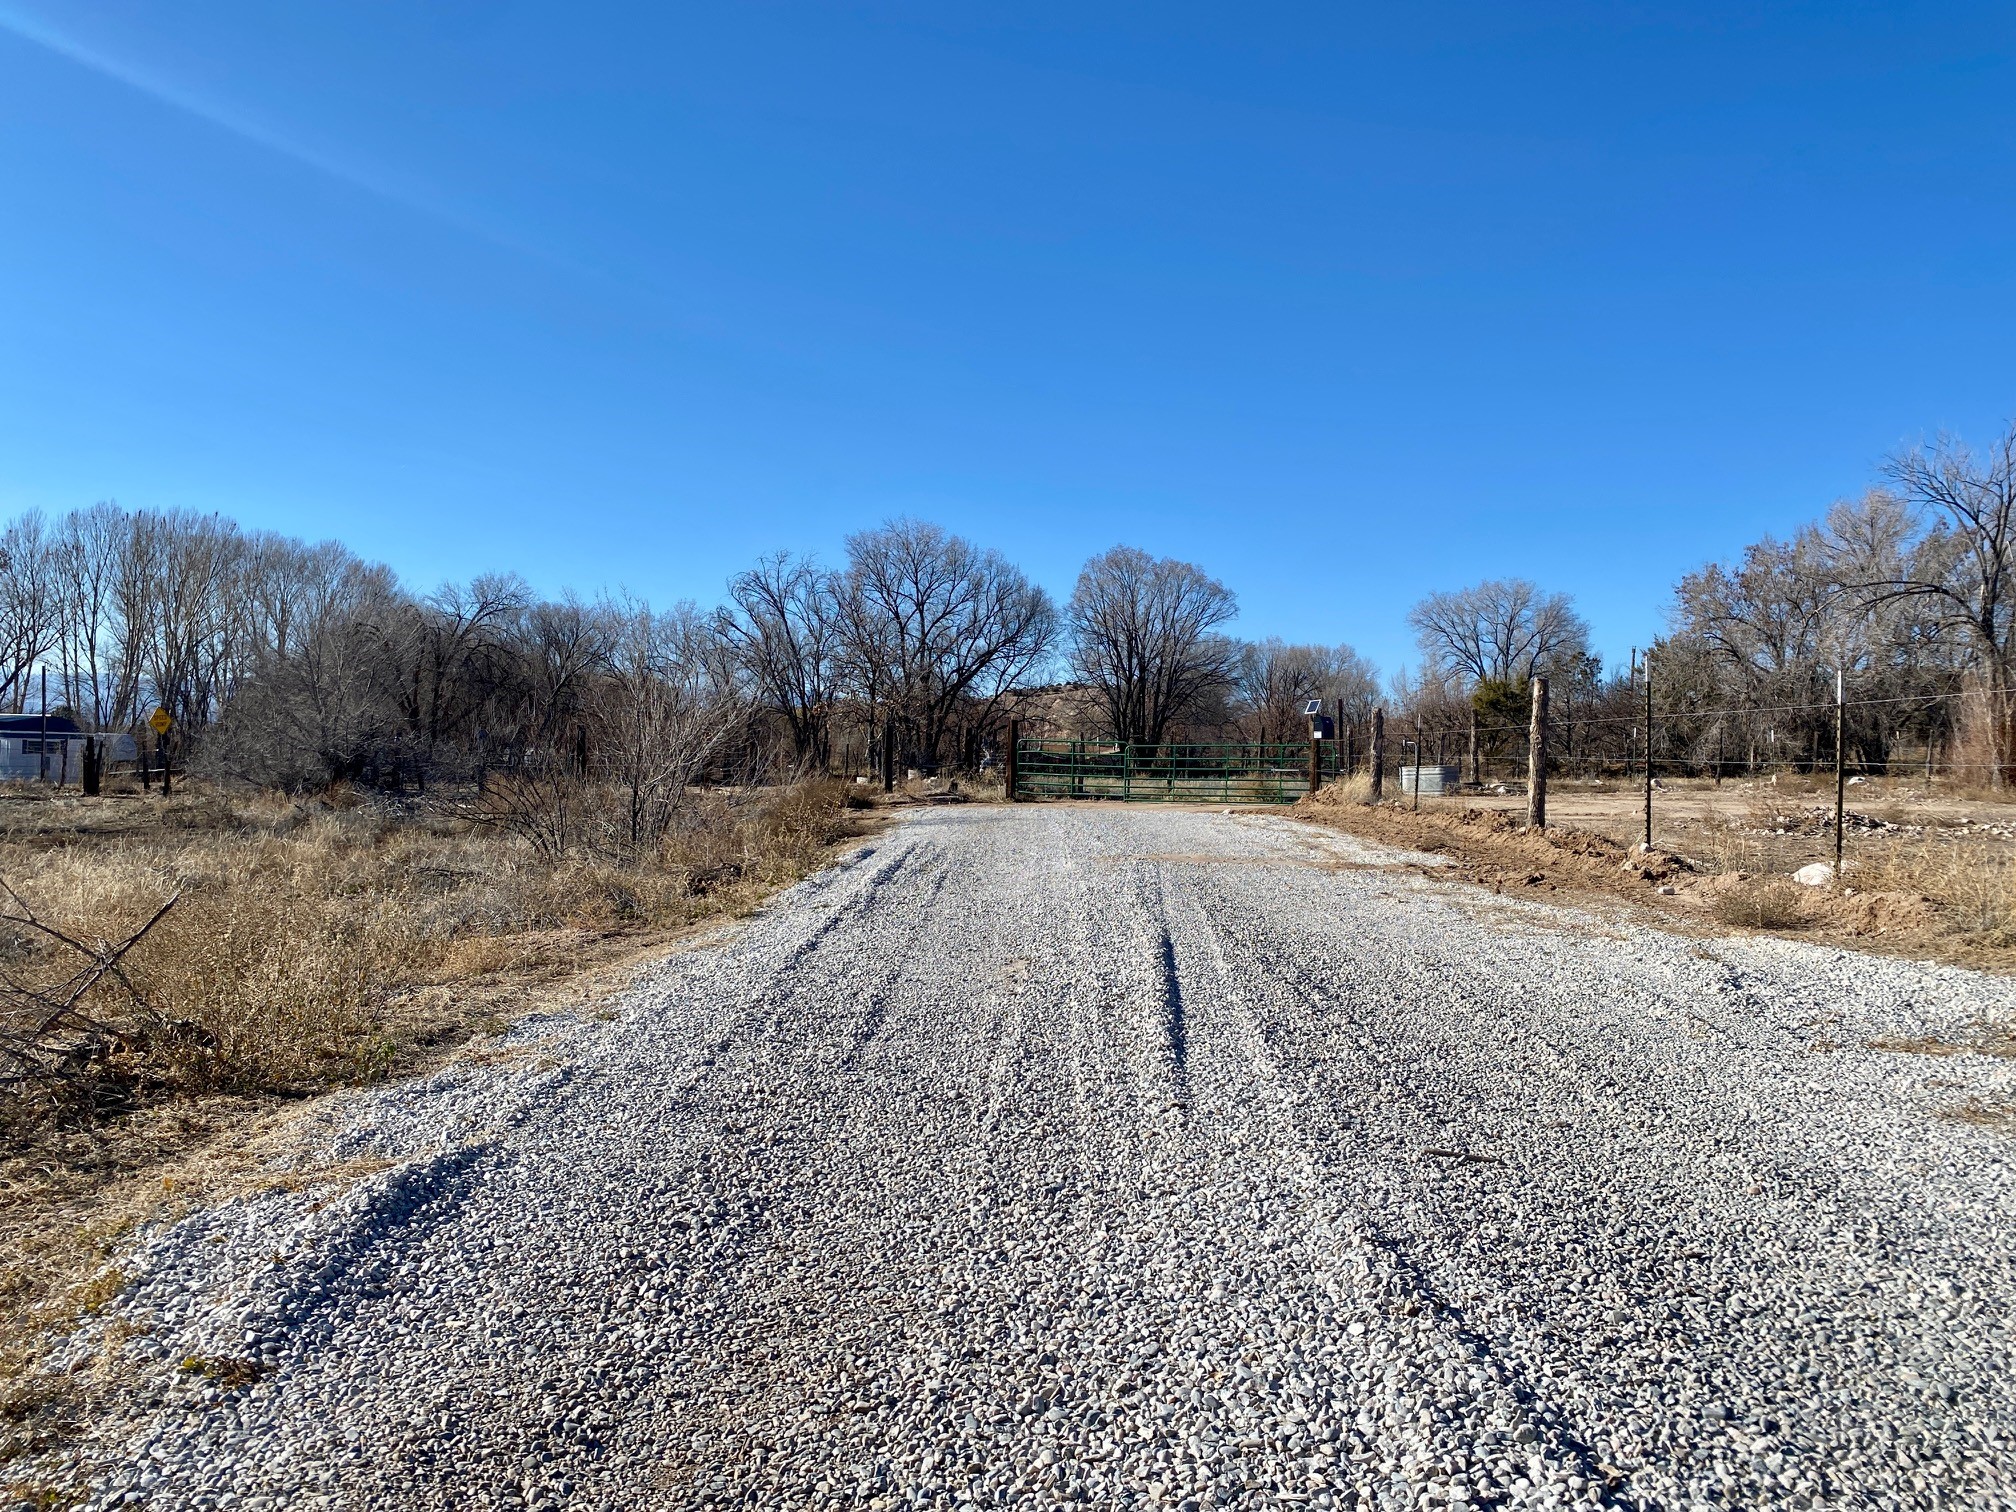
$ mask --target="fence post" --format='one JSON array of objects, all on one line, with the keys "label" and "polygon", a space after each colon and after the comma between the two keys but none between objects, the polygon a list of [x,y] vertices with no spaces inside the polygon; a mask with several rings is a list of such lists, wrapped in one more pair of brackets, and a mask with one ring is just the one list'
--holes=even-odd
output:
[{"label": "fence post", "polygon": [[1320,789],[1322,780],[1321,763],[1322,745],[1320,739],[1313,735],[1309,741],[1308,764],[1308,792],[1313,795]]},{"label": "fence post", "polygon": [[1547,763],[1546,744],[1548,724],[1548,680],[1543,676],[1534,676],[1531,681],[1531,708],[1529,732],[1529,756],[1527,824],[1530,829],[1541,830],[1546,827],[1546,805]]},{"label": "fence post", "polygon": [[1645,732],[1643,804],[1643,818],[1644,822],[1643,847],[1648,852],[1653,845],[1653,777],[1652,773],[1653,753],[1653,690],[1649,646],[1644,655],[1645,711]]},{"label": "fence post", "polygon": [[1370,799],[1375,803],[1383,798],[1383,769],[1385,750],[1383,709],[1375,709],[1373,713],[1370,752]]},{"label": "fence post", "polygon": [[1413,769],[1412,808],[1418,812],[1421,780],[1421,769],[1425,754],[1423,748],[1423,722],[1421,714],[1417,711],[1414,747],[1415,761]]},{"label": "fence post", "polygon": [[39,780],[45,784],[49,781],[48,731],[48,698],[47,671],[45,666],[41,671],[39,742]]},{"label": "fence post", "polygon": [[1481,787],[1481,757],[1477,711],[1473,700],[1470,716],[1468,734],[1468,761],[1470,786]]},{"label": "fence post", "polygon": [[1019,801],[1017,790],[1019,770],[1019,749],[1020,720],[1010,718],[1008,728],[1005,764],[1006,799],[1011,803]]},{"label": "fence post", "polygon": [[1843,862],[1845,827],[1845,671],[1837,667],[1836,688],[1835,751],[1835,796],[1834,873],[1837,887],[1840,881]]},{"label": "fence post", "polygon": [[883,790],[885,794],[893,792],[894,780],[896,733],[896,721],[892,714],[886,717],[884,725],[882,758],[883,770]]},{"label": "fence post", "polygon": [[164,798],[172,796],[172,774],[166,733],[158,737],[157,753],[160,765],[161,789]]}]

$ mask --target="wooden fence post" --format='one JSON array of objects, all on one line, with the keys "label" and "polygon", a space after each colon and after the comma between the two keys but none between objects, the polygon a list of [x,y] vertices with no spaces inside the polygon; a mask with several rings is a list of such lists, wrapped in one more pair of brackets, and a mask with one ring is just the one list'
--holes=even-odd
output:
[{"label": "wooden fence post", "polygon": [[1013,803],[1019,801],[1017,794],[1020,721],[1016,719],[1009,719],[1005,765],[1005,777],[1008,802]]},{"label": "wooden fence post", "polygon": [[895,782],[894,774],[896,757],[896,720],[892,715],[885,718],[882,755],[883,767],[883,790],[886,794],[892,792]]},{"label": "wooden fence post", "polygon": [[1321,761],[1322,745],[1321,740],[1312,734],[1309,744],[1308,759],[1308,792],[1313,795],[1320,789],[1322,781]]},{"label": "wooden fence post", "polygon": [[1375,709],[1372,716],[1372,727],[1370,753],[1370,768],[1371,772],[1370,799],[1377,803],[1383,796],[1383,768],[1385,753],[1384,722],[1383,709]]},{"label": "wooden fence post", "polygon": [[1531,708],[1529,734],[1529,758],[1527,824],[1530,829],[1540,830],[1546,827],[1546,811],[1548,703],[1548,680],[1541,675],[1531,679]]}]

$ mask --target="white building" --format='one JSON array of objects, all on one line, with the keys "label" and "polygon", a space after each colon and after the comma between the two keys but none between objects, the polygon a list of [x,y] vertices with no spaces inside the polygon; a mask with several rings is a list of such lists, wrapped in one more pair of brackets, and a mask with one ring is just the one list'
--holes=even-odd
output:
[{"label": "white building", "polygon": [[[46,775],[50,781],[65,780],[74,786],[82,780],[82,748],[87,735],[71,717],[51,714],[46,721],[38,714],[0,716],[0,780],[37,780],[44,776],[45,741],[47,759]],[[131,735],[106,733],[97,736],[105,745],[107,762],[131,762],[137,760],[137,748]]]}]

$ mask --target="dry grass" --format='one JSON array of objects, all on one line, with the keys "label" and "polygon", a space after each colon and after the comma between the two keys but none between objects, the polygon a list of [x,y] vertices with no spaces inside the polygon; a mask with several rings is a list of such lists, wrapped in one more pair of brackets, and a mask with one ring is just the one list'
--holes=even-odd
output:
[{"label": "dry grass", "polygon": [[[575,935],[658,928],[745,910],[767,892],[809,873],[845,828],[842,785],[818,782],[736,808],[705,798],[652,862],[627,866],[586,855],[547,861],[502,834],[441,813],[403,815],[360,805],[213,794],[144,806],[129,801],[109,816],[88,800],[12,805],[0,818],[0,872],[39,916],[75,935],[119,939],[171,898],[180,901],[124,962],[133,987],[154,1013],[118,1021],[119,1001],[104,1002],[116,1033],[86,1074],[64,1087],[19,1090],[0,1103],[0,1138],[11,1155],[44,1130],[104,1120],[166,1098],[225,1093],[300,1092],[382,1078],[441,1027],[413,989],[459,982],[535,963]],[[0,923],[0,963],[18,980],[42,986],[73,969],[58,948],[27,930]]]},{"label": "dry grass", "polygon": [[1711,909],[1721,922],[1741,928],[1780,931],[1803,929],[1813,921],[1809,906],[1809,890],[1783,877],[1758,877],[1744,880],[1737,886],[1717,891],[1712,896]]},{"label": "dry grass", "polygon": [[1921,896],[1937,909],[1946,928],[1957,937],[1985,950],[2001,951],[2016,947],[2016,864],[2005,850],[1972,845],[1944,837],[1890,847],[1860,860],[1848,869],[1844,879],[1861,888]]},{"label": "dry grass", "polygon": [[1896,784],[1879,797],[1911,814],[1909,828],[1857,827],[1850,832],[1842,887],[1807,888],[1791,881],[1788,873],[1812,861],[1832,858],[1832,833],[1810,795],[1799,794],[1796,783],[1715,794],[1704,788],[1659,796],[1659,848],[1647,856],[1624,842],[1636,829],[1635,803],[1600,811],[1602,829],[1560,822],[1538,835],[1526,830],[1516,809],[1455,799],[1428,803],[1414,814],[1403,796],[1369,807],[1362,777],[1351,785],[1335,784],[1300,805],[1307,816],[1368,838],[1441,854],[1458,863],[1441,873],[1499,889],[1619,897],[1664,914],[1675,927],[1720,926],[1802,936],[2001,971],[2016,970],[2016,848],[2005,835],[2016,823],[2016,810],[1974,808],[1949,826],[1938,822],[1945,814]]},{"label": "dry grass", "polygon": [[1326,795],[1331,803],[1369,803],[1371,799],[1371,781],[1369,773],[1358,772],[1344,778],[1331,780],[1318,796]]},{"label": "dry grass", "polygon": [[[101,1027],[61,1082],[0,1088],[0,1376],[16,1376],[37,1326],[91,1310],[119,1287],[104,1265],[128,1230],[202,1191],[207,1149],[224,1150],[295,1099],[412,1070],[473,1035],[502,1030],[516,1011],[549,1006],[588,970],[690,934],[694,925],[747,913],[772,892],[817,870],[856,825],[852,788],[816,781],[773,794],[697,795],[658,856],[628,865],[587,853],[550,860],[492,826],[470,823],[449,806],[395,809],[339,793],[306,803],[266,794],[199,793],[156,798],[0,796],[0,874],[40,918],[75,936],[120,939],[172,897],[180,900],[122,963],[145,1009],[110,988],[92,1010]],[[0,923],[0,971],[26,987],[45,987],[75,968],[62,949],[32,931]],[[40,1435],[61,1413],[0,1392],[0,1437],[21,1442],[9,1423]],[[0,992],[0,1013],[13,1003],[17,1031],[24,998]]]}]

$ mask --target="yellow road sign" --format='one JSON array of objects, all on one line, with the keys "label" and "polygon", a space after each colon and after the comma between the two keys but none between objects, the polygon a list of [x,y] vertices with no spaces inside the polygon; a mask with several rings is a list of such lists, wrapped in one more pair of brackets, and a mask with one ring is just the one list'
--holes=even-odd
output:
[{"label": "yellow road sign", "polygon": [[173,722],[172,718],[164,708],[157,708],[147,722],[157,735],[164,736],[172,726]]}]

